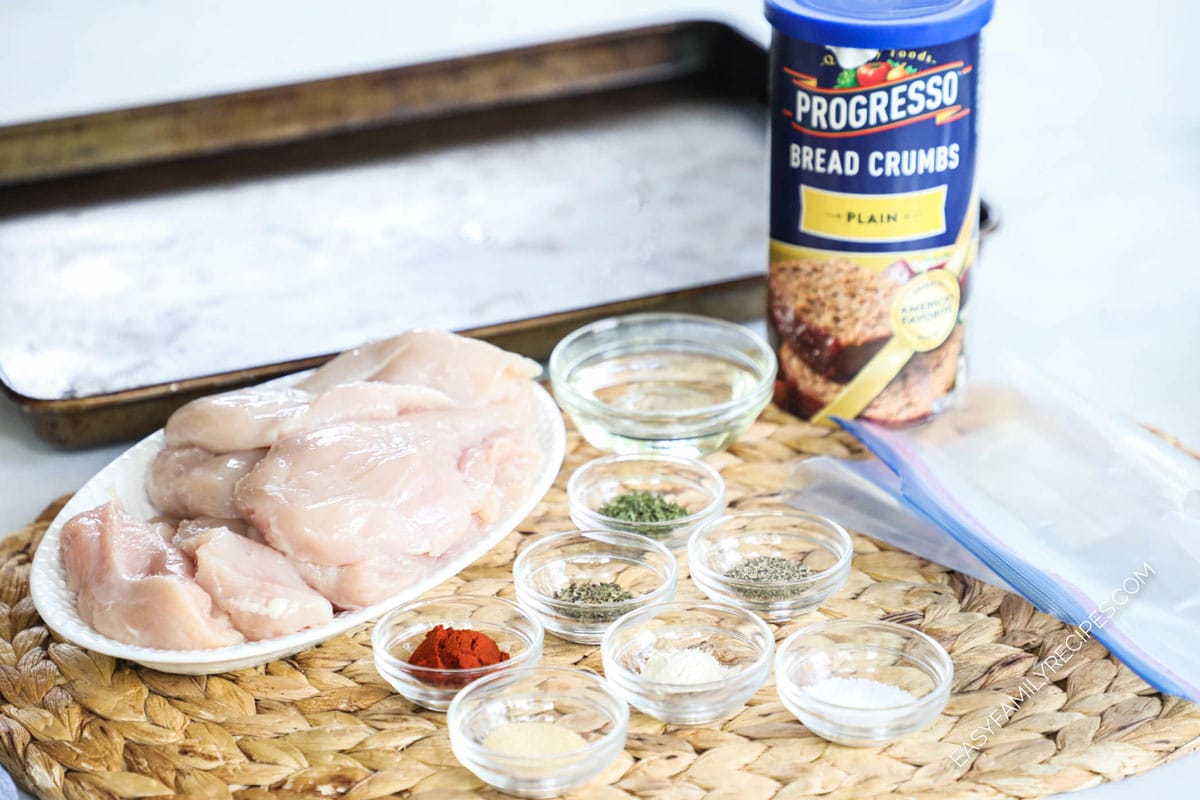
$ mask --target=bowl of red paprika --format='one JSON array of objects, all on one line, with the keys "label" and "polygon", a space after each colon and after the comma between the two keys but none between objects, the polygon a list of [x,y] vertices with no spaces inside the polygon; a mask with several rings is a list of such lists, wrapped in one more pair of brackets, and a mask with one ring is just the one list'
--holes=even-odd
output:
[{"label": "bowl of red paprika", "polygon": [[401,695],[420,706],[435,711],[445,711],[459,690],[482,677],[515,668],[538,665],[541,656],[544,632],[540,622],[514,602],[493,596],[453,595],[421,599],[401,606],[385,615],[376,623],[372,636],[375,665],[380,675]]}]

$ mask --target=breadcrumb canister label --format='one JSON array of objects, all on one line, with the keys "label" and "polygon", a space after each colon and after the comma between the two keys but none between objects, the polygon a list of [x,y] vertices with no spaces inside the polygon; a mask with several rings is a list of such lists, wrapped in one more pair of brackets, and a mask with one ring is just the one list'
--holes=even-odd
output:
[{"label": "breadcrumb canister label", "polygon": [[776,26],[771,58],[770,320],[780,359],[780,401],[794,412],[817,421],[860,416],[889,425],[917,421],[939,411],[960,380],[967,285],[978,248],[978,195],[975,184],[978,68],[981,21],[971,34],[933,45],[909,46],[900,33],[891,47],[836,46],[796,38],[778,30],[780,16],[799,13],[780,0],[768,3],[768,15]]}]

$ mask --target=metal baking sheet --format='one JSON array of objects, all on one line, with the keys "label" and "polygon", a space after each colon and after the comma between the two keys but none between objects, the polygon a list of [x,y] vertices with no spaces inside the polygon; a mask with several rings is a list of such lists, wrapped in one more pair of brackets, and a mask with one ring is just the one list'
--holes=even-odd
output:
[{"label": "metal baking sheet", "polygon": [[575,124],[497,135],[485,141],[445,143],[358,163],[331,165],[298,173],[208,183],[166,193],[13,217],[0,222],[3,281],[11,287],[0,320],[0,363],[14,391],[41,399],[94,395],[317,354],[416,325],[457,328],[488,324],[746,275],[759,271],[766,232],[762,207],[760,110],[734,101],[715,103],[699,97],[654,94],[627,99],[620,113],[575,107]]},{"label": "metal baking sheet", "polygon": [[[508,76],[508,81],[483,80],[464,58],[444,65],[453,75],[470,75],[484,96],[463,97],[460,106],[385,115],[354,130],[163,164],[157,150],[139,164],[114,171],[9,186],[0,195],[0,377],[50,439],[82,444],[150,429],[186,395],[268,376],[359,342],[420,325],[519,337],[530,350],[535,332],[563,322],[563,312],[641,298],[687,306],[701,295],[680,290],[715,285],[737,297],[765,264],[764,53],[732,30],[708,22],[665,26],[481,57],[479,67]],[[47,416],[103,412],[109,420],[102,426],[44,424]],[[433,86],[447,81],[433,65],[423,65],[420,78]],[[283,111],[305,93],[292,87],[280,93]]]}]

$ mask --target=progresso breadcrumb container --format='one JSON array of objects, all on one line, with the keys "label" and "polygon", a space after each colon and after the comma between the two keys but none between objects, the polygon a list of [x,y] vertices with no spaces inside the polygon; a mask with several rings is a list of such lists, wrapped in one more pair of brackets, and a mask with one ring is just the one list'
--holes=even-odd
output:
[{"label": "progresso breadcrumb container", "polygon": [[818,421],[858,417],[891,424],[916,421],[939,411],[960,381],[967,286],[978,249],[978,194],[975,183],[980,31],[992,15],[993,0],[766,0],[766,14],[774,29],[771,57],[771,163],[769,315],[779,356],[779,400],[794,412]]}]

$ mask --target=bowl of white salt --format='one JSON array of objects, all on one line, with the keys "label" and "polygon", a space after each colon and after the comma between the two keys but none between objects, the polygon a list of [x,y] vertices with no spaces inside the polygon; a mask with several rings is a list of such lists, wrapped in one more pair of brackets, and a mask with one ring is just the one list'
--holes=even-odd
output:
[{"label": "bowl of white salt", "polygon": [[939,716],[949,698],[953,667],[949,654],[935,640],[909,626],[886,622],[843,619],[818,623],[795,632],[779,646],[775,660],[775,675],[778,694],[785,707],[815,734],[836,743],[853,746],[878,745],[919,730]]},{"label": "bowl of white salt", "polygon": [[755,613],[730,605],[712,602],[677,602],[652,605],[626,614],[610,626],[600,646],[605,675],[630,704],[649,715],[673,724],[701,724],[729,717],[741,710],[750,697],[764,684],[770,672],[774,640],[770,628]]}]

